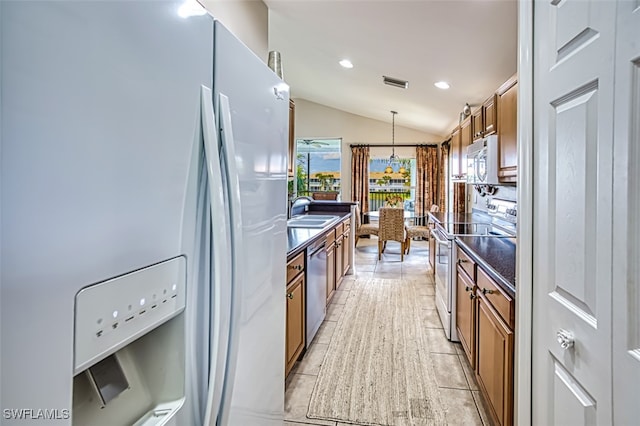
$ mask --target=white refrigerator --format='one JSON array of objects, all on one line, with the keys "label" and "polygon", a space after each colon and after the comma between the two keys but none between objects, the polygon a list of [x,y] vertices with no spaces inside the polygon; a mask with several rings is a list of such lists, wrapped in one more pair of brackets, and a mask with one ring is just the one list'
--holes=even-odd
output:
[{"label": "white refrigerator", "polygon": [[286,188],[289,88],[260,59],[210,16],[179,17],[180,2],[4,2],[0,2],[1,77],[0,108],[0,425],[28,424],[90,425],[282,425],[284,399],[286,219]]}]

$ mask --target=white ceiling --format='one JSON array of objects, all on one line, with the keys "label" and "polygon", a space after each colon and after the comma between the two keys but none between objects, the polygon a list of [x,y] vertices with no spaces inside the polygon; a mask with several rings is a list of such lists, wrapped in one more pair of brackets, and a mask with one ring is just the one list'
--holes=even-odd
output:
[{"label": "white ceiling", "polygon": [[[281,51],[285,81],[291,86],[292,96],[381,121],[391,122],[391,110],[398,111],[395,124],[442,136],[448,134],[458,122],[459,113],[467,102],[473,106],[481,103],[516,71],[517,21],[517,0],[415,0],[411,1],[395,0],[378,1],[354,0],[264,0],[269,9],[269,50]],[[410,81],[406,90],[383,84],[382,75]],[[337,62],[346,57],[354,63],[354,69],[344,69]],[[433,84],[442,79],[452,86],[447,90],[436,89]]]}]

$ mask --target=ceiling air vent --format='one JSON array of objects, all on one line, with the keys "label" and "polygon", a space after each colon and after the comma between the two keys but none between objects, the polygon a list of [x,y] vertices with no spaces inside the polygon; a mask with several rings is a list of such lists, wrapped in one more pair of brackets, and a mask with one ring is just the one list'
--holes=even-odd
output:
[{"label": "ceiling air vent", "polygon": [[385,84],[397,87],[404,89],[408,88],[408,81],[390,77],[386,76],[383,76],[383,81]]}]

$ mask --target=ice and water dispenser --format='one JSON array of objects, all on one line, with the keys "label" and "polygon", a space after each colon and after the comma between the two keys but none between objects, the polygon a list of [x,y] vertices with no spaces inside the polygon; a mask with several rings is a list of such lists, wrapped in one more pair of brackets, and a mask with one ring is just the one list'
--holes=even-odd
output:
[{"label": "ice and water dispenser", "polygon": [[186,290],[186,258],[176,258],[87,287],[78,292],[75,300],[73,407],[73,425],[111,426],[115,425],[158,426],[167,424],[184,403],[185,395],[185,322],[184,314]]}]

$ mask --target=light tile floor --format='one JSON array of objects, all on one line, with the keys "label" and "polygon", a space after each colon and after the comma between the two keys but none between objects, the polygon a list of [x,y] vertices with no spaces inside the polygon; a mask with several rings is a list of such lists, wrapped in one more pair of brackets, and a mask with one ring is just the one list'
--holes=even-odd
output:
[{"label": "light tile floor", "polygon": [[414,280],[426,284],[420,295],[424,309],[424,325],[441,397],[447,412],[447,419],[450,425],[491,425],[483,401],[472,371],[460,344],[451,342],[446,339],[441,323],[435,308],[435,290],[432,275],[428,273],[428,243],[421,241],[413,241],[411,245],[411,253],[400,263],[399,244],[389,242],[380,262],[378,261],[377,248],[377,238],[360,239],[356,249],[355,264],[356,274],[346,276],[328,308],[325,320],[303,358],[296,364],[286,380],[285,409],[285,426],[304,426],[315,425],[348,426],[344,423],[306,418],[310,397],[319,371],[330,343],[333,332],[339,326],[346,301],[354,281],[358,279],[379,278],[396,278],[400,276],[406,280]]}]

